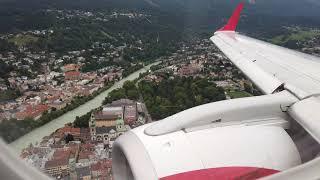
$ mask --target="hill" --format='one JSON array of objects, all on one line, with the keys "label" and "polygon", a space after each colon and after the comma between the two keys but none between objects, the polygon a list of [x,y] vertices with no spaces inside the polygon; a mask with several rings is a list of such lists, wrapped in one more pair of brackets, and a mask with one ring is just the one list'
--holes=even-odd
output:
[{"label": "hill", "polygon": [[[14,31],[36,29],[46,29],[51,27],[57,22],[53,17],[45,15],[43,11],[47,9],[72,10],[105,11],[122,10],[140,12],[150,14],[157,19],[156,23],[169,27],[185,39],[189,39],[195,36],[209,37],[215,30],[223,26],[233,10],[240,0],[158,0],[64,0],[0,0],[0,33],[9,33]],[[260,0],[253,4],[248,2],[245,8],[238,28],[240,32],[257,38],[266,40],[287,33],[287,29],[283,27],[297,26],[312,28],[320,28],[320,15],[319,11],[320,3],[316,0],[307,0],[303,1],[299,0],[264,0]]]}]

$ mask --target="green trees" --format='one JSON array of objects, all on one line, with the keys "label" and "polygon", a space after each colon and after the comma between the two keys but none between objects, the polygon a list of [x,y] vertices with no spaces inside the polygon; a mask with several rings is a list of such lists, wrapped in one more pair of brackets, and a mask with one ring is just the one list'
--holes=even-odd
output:
[{"label": "green trees", "polygon": [[[9,77],[9,73],[14,69],[14,67],[7,64],[3,61],[1,59],[0,64],[0,78],[7,78]],[[1,40],[0,43],[1,45]]]},{"label": "green trees", "polygon": [[107,104],[112,102],[113,101],[125,98],[128,99],[134,100],[138,100],[139,98],[139,92],[136,86],[134,81],[126,81],[123,86],[122,88],[116,89],[110,92],[108,96],[109,97],[106,97],[103,103],[103,104]]},{"label": "green trees", "polygon": [[69,143],[70,141],[74,141],[74,139],[73,135],[69,134],[67,134],[67,136],[65,138],[66,143]]},{"label": "green trees", "polygon": [[131,89],[135,89],[136,88],[134,82],[132,81],[126,81],[125,83],[124,81],[123,87],[126,92]]},{"label": "green trees", "polygon": [[86,114],[82,116],[81,117],[77,116],[74,122],[74,127],[79,128],[88,128],[89,124],[89,122],[91,115],[92,111],[91,111]]},{"label": "green trees", "polygon": [[138,70],[143,68],[143,65],[139,64],[132,66],[127,66],[123,72],[122,75],[125,77]]},{"label": "green trees", "polygon": [[33,119],[29,118],[26,119],[22,121],[20,121],[15,119],[7,120],[2,121],[0,127],[0,136],[3,137],[6,142],[11,142],[18,138],[22,135],[27,133],[38,126],[38,121],[34,121]]},{"label": "green trees", "polygon": [[80,69],[84,72],[90,72],[95,71],[101,69],[105,67],[112,66],[110,65],[116,64],[112,62],[108,62],[106,61],[100,62],[92,60],[93,61],[87,61],[83,67]]},{"label": "green trees", "polygon": [[123,86],[123,88],[125,91],[126,96],[128,99],[137,100],[139,97],[139,92],[135,85],[134,81],[126,81]]},{"label": "green trees", "polygon": [[9,90],[1,91],[0,92],[0,102],[2,101],[11,100],[16,98],[20,96],[21,95],[19,91],[17,90],[7,89]]},{"label": "green trees", "polygon": [[206,103],[218,101],[226,99],[223,88],[218,87],[212,82],[208,79],[204,79],[198,78],[194,79],[191,77],[186,78],[184,77],[182,78],[178,77],[174,79],[170,79],[166,78],[158,84],[155,82],[140,81],[139,85],[139,89],[150,113],[153,118],[159,120],[189,108]]},{"label": "green trees", "polygon": [[14,44],[14,43],[6,41],[7,40],[1,39],[0,40],[0,53],[2,53],[8,51],[17,51],[17,48]]},{"label": "green trees", "polygon": [[129,90],[128,89],[127,94],[128,99],[135,99],[135,100],[139,98],[139,93],[137,89],[131,89],[133,90]]}]

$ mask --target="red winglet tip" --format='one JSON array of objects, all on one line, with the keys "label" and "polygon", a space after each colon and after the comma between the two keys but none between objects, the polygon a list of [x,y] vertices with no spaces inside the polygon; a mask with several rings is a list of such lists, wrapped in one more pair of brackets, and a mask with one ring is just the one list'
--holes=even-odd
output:
[{"label": "red winglet tip", "polygon": [[235,31],[239,21],[241,12],[242,12],[244,6],[244,2],[240,2],[234,11],[232,15],[228,21],[228,22],[225,26],[218,30],[219,31]]}]

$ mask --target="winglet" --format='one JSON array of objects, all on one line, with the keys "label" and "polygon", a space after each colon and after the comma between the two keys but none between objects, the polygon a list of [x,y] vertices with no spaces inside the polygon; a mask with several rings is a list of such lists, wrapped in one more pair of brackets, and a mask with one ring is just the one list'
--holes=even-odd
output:
[{"label": "winglet", "polygon": [[233,14],[228,21],[228,22],[225,26],[218,30],[219,31],[235,31],[239,21],[241,12],[242,12],[244,6],[244,2],[240,2],[242,3],[239,3],[234,12],[233,13]]}]

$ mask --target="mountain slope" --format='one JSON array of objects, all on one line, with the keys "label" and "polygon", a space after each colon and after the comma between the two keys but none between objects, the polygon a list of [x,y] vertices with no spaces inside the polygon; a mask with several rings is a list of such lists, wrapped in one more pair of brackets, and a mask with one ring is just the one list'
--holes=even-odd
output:
[{"label": "mountain slope", "polygon": [[[97,10],[108,10],[121,9],[139,11],[143,11],[163,19],[167,19],[170,24],[170,18],[178,19],[181,21],[179,25],[184,31],[186,35],[192,35],[192,32],[205,32],[210,33],[223,25],[235,7],[241,0],[27,0],[0,0],[0,24],[2,31],[10,31],[23,22],[19,21],[18,15],[32,14],[42,9],[54,8],[55,9],[72,9]],[[318,0],[264,0],[257,0],[255,4],[247,4],[244,10],[242,18],[239,25],[239,29],[243,32],[249,33],[252,32],[271,34],[283,26],[289,26],[296,25],[314,27],[320,27],[320,11],[319,13],[320,3]]]}]

